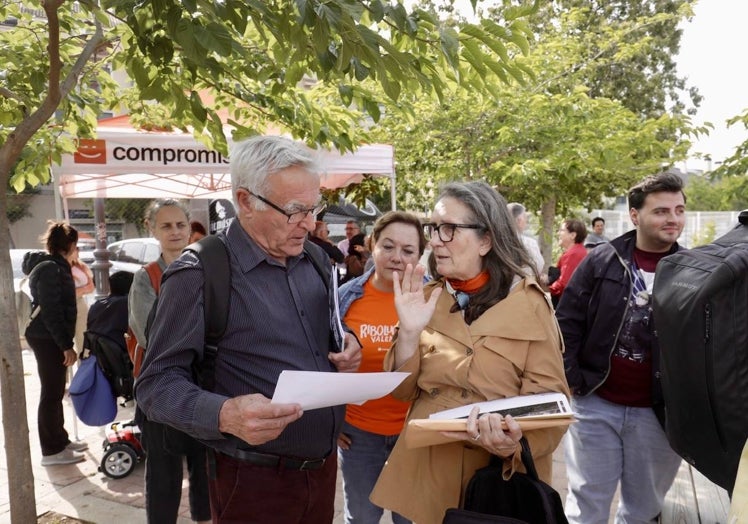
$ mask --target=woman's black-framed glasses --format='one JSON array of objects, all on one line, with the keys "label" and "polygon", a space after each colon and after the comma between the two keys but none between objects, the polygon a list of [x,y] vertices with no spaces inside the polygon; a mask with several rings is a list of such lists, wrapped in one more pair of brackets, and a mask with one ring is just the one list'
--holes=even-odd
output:
[{"label": "woman's black-framed glasses", "polygon": [[445,243],[450,242],[453,240],[455,232],[458,228],[467,229],[484,229],[484,226],[476,224],[454,224],[445,222],[438,225],[434,223],[427,223],[423,224],[424,232],[427,238],[432,239],[435,231],[441,241]]},{"label": "woman's black-framed glasses", "polygon": [[315,217],[326,208],[326,203],[321,203],[314,207],[297,209],[292,211],[288,211],[277,205],[267,199],[248,190],[247,191],[248,193],[269,206],[287,217],[289,224],[295,224],[301,222],[310,214]]}]

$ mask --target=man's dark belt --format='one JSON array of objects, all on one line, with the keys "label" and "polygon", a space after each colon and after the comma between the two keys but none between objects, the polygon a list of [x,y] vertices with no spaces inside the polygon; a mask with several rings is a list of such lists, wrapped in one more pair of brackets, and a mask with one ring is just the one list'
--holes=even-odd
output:
[{"label": "man's dark belt", "polygon": [[257,466],[282,468],[301,471],[308,470],[314,470],[322,468],[325,462],[326,458],[313,459],[293,458],[245,450],[237,449],[231,451],[230,456],[237,459]]}]

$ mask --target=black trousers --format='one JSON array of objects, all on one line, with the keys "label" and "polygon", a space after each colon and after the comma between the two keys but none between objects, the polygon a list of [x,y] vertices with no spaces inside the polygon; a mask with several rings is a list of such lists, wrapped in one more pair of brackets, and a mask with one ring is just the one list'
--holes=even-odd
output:
[{"label": "black trousers", "polygon": [[63,364],[64,354],[52,339],[31,337],[25,339],[33,351],[37,362],[37,366],[41,387],[37,417],[38,431],[42,454],[44,456],[53,455],[62,451],[70,442],[68,434],[64,427],[63,399],[66,385],[67,369]]},{"label": "black trousers", "polygon": [[150,421],[141,415],[138,420],[141,431],[141,442],[146,452],[145,487],[147,522],[151,524],[176,524],[181,499],[183,474],[183,461],[186,457],[189,477],[189,499],[191,518],[195,521],[211,520],[206,455],[205,448],[197,444],[188,454],[173,454],[165,449],[163,424]]}]

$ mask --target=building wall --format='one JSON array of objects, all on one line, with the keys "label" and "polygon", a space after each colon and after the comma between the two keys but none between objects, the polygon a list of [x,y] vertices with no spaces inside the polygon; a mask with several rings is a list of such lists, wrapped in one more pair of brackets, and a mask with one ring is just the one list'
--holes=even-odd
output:
[{"label": "building wall", "polygon": [[[40,192],[31,199],[29,211],[32,215],[23,219],[10,226],[11,242],[11,247],[28,249],[41,248],[42,244],[39,239],[46,229],[48,220],[54,220],[58,218],[52,186],[44,186]],[[93,208],[91,199],[69,199],[68,204],[68,211],[71,223],[80,233],[87,234],[95,239],[95,226]],[[142,237],[143,233],[139,232],[135,224],[127,223],[120,221],[107,221],[107,243],[124,239]],[[194,199],[189,201],[191,219],[200,221],[207,229],[209,224],[208,215],[209,199]]]}]

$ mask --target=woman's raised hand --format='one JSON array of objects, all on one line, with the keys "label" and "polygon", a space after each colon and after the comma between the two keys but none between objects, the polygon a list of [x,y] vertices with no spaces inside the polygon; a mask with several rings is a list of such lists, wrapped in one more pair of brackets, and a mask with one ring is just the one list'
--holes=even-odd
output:
[{"label": "woman's raised hand", "polygon": [[398,272],[393,273],[395,304],[398,315],[400,332],[419,333],[424,329],[434,312],[437,300],[443,289],[435,288],[427,302],[423,290],[423,284],[425,268],[418,264],[415,268],[409,263],[402,274]]}]

